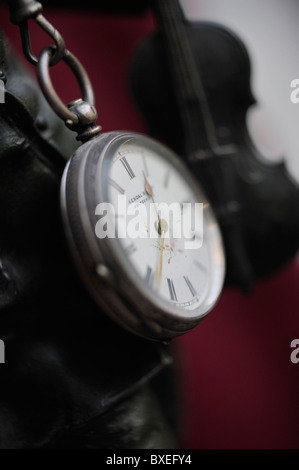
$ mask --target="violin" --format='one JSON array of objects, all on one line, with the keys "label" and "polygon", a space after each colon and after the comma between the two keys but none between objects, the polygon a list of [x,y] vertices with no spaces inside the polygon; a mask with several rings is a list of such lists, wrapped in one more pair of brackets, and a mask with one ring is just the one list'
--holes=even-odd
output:
[{"label": "violin", "polygon": [[292,259],[298,250],[299,236],[299,188],[289,175],[284,162],[273,164],[265,160],[254,145],[249,135],[246,123],[247,112],[256,102],[250,87],[251,69],[250,59],[245,46],[235,34],[220,25],[208,22],[190,22],[186,20],[178,0],[154,0],[152,5],[161,28],[148,38],[140,47],[132,62],[130,76],[133,95],[154,136],[164,141],[183,158],[203,187],[220,224],[226,251],[228,265],[226,283],[240,286],[243,290],[249,290],[255,280],[276,271]]}]

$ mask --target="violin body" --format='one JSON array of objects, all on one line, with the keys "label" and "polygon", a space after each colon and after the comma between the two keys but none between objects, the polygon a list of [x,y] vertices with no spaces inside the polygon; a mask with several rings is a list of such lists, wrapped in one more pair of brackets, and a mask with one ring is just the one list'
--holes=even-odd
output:
[{"label": "violin body", "polygon": [[[207,22],[191,23],[184,21],[184,41],[188,43],[193,56],[188,69],[180,64],[184,54],[170,55],[169,40],[165,40],[164,31],[159,31],[147,39],[134,58],[131,69],[131,83],[134,96],[149,125],[152,134],[165,142],[182,156],[204,189],[220,224],[225,245],[228,266],[227,281],[248,290],[255,279],[265,276],[281,267],[294,257],[298,249],[299,237],[299,192],[297,184],[289,176],[284,163],[272,164],[265,160],[255,147],[249,135],[246,122],[246,116],[249,108],[256,103],[250,87],[251,67],[249,56],[245,47],[239,38],[222,26]],[[192,93],[192,79],[196,73],[200,92]],[[173,42],[173,47],[180,47]]]}]

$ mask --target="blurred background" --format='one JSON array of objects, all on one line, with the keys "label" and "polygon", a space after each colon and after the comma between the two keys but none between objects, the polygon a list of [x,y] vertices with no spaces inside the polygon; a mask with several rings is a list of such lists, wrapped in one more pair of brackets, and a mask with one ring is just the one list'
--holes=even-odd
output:
[{"label": "blurred background", "polygon": [[[299,338],[299,263],[295,260],[280,272],[258,283],[251,295],[245,295],[233,288],[226,288],[217,306],[198,329],[174,342],[180,368],[179,386],[181,401],[181,447],[190,448],[299,448],[299,365],[293,365],[290,360],[292,339]],[[217,21],[229,27],[243,39],[249,51],[253,65],[252,88],[259,105],[249,112],[248,121],[254,139],[265,155],[276,160],[284,155],[291,173],[299,182],[299,132],[299,106],[290,103],[290,82],[299,76],[299,1],[293,0],[181,0],[189,21],[208,20]],[[105,131],[120,129],[147,132],[147,127],[132,98],[128,83],[128,70],[131,59],[141,41],[157,27],[150,12],[134,15],[113,15],[67,8],[56,9],[48,6],[47,17],[62,32],[68,46],[81,60],[90,74],[95,88],[100,121]],[[55,84],[66,101],[75,99],[77,91],[73,79],[66,69],[53,71]],[[21,52],[18,29],[9,24],[7,8],[2,4],[0,8],[1,26],[16,49]],[[33,27],[32,40],[34,47],[40,47],[49,40]]]},{"label": "blurred background", "polygon": [[224,24],[236,33],[245,43],[252,60],[252,87],[259,106],[252,110],[248,115],[249,128],[255,141],[265,156],[275,161],[283,154],[293,176],[299,181],[299,160],[298,156],[299,140],[299,107],[290,102],[290,84],[292,80],[299,77],[299,54],[298,50],[299,38],[299,0],[254,0],[250,1],[242,0],[181,0],[186,16],[191,20],[206,20]]}]

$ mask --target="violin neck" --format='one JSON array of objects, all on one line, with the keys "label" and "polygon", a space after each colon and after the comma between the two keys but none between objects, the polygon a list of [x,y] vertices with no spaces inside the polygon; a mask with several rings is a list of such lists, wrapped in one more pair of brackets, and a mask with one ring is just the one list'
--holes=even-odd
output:
[{"label": "violin neck", "polygon": [[188,24],[180,4],[178,0],[153,0],[153,8],[161,27],[174,85],[179,108],[181,113],[181,117],[184,128],[186,145],[185,144],[186,152],[193,152],[200,149],[217,147],[218,145],[213,120],[209,106],[200,73],[197,66],[187,32]]}]

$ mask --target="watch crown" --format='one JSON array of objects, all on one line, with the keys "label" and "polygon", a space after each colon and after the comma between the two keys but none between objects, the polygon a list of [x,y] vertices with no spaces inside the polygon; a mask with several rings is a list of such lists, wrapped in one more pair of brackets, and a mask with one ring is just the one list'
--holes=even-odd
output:
[{"label": "watch crown", "polygon": [[107,266],[103,264],[98,264],[96,267],[96,272],[99,277],[104,281],[111,283],[115,282],[114,281],[113,275]]}]

